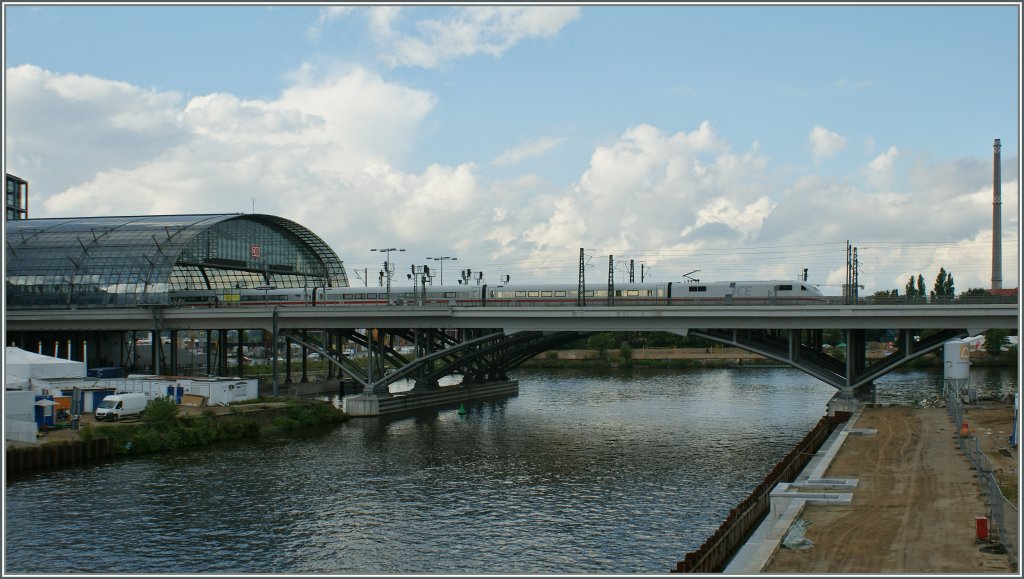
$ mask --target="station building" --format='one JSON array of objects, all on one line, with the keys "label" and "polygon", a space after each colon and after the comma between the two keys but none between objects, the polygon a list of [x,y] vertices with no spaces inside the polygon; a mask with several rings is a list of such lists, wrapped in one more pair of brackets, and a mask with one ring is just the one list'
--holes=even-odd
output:
[{"label": "station building", "polygon": [[8,221],[6,225],[6,308],[76,308],[169,305],[171,292],[197,289],[250,288],[268,285],[279,287],[342,287],[350,285],[343,264],[334,251],[317,235],[299,224],[280,217],[260,214],[210,214],[200,215],[52,218]]},{"label": "station building", "polygon": [[[5,309],[90,309],[172,306],[172,295],[177,291],[264,287],[290,288],[343,287],[350,285],[342,260],[320,237],[302,225],[281,217],[264,214],[203,214],[195,215],[113,216],[7,220],[5,227]],[[200,339],[177,336],[157,336],[145,331],[113,335],[102,332],[7,332],[6,344],[82,361],[88,355],[89,367],[122,366],[128,371],[177,371],[186,355],[196,358],[203,371],[213,374],[227,370],[229,348],[240,362],[243,357],[243,331],[210,329]]]}]

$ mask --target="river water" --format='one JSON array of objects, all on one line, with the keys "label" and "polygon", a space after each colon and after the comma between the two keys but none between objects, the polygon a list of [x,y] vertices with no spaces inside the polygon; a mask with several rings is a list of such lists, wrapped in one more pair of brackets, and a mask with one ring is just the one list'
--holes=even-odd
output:
[{"label": "river water", "polygon": [[[356,419],[326,430],[25,475],[5,483],[5,572],[38,574],[98,573],[139,574],[248,573],[271,574],[486,574],[665,573],[709,537],[734,507],[823,415],[834,390],[794,369],[751,368],[618,373],[519,370],[520,390],[517,396],[469,404],[465,416],[452,407],[390,419]],[[941,371],[896,372],[878,382],[876,402],[906,404],[942,394]],[[972,380],[984,396],[1002,396],[1018,389],[1015,371],[973,369]]]}]

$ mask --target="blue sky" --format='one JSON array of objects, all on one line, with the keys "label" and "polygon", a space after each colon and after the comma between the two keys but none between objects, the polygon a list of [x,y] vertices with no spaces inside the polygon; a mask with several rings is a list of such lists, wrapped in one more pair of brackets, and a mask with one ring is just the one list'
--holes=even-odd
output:
[{"label": "blue sky", "polygon": [[845,277],[845,241],[859,246],[865,290],[901,288],[910,274],[933,279],[941,266],[955,273],[958,289],[988,286],[991,242],[992,139],[1002,139],[1004,286],[1016,286],[1019,239],[1020,15],[1018,4],[943,6],[432,6],[27,6],[5,3],[5,170],[30,180],[32,217],[101,214],[252,212],[282,214],[320,233],[352,270],[380,268],[371,247],[405,246],[398,270],[436,254],[458,256],[460,266],[520,281],[574,281],[579,247],[592,256],[591,280],[606,277],[608,254],[652,267],[656,279],[676,279],[697,268],[705,279],[789,278],[808,266],[811,280],[834,294]]}]

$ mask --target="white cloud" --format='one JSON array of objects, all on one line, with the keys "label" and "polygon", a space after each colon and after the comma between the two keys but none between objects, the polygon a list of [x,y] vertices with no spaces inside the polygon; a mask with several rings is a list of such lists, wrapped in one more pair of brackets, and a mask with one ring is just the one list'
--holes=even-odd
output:
[{"label": "white cloud", "polygon": [[808,138],[812,148],[813,157],[818,160],[834,156],[834,155],[846,147],[846,139],[840,135],[825,128],[819,125],[815,125],[810,132]]},{"label": "white cloud", "polygon": [[[438,102],[433,94],[388,81],[364,69],[321,72],[307,66],[276,99],[249,100],[225,93],[199,95],[185,101],[178,94],[151,91],[109,80],[51,73],[32,66],[7,69],[7,170],[31,181],[33,217],[99,215],[249,212],[254,197],[257,211],[290,218],[321,235],[351,268],[373,267],[377,256],[367,250],[382,243],[410,249],[402,269],[428,255],[455,254],[461,266],[485,271],[490,278],[513,273],[518,281],[574,279],[577,248],[610,253],[642,252],[661,280],[698,268],[703,279],[791,276],[801,267],[811,267],[813,279],[843,282],[842,240],[958,240],[971,250],[939,249],[917,254],[864,247],[862,281],[869,289],[890,289],[908,271],[921,272],[932,282],[937,264],[955,273],[958,288],[981,287],[989,277],[985,237],[991,238],[991,161],[987,156],[925,163],[908,150],[891,148],[861,168],[871,176],[901,168],[900,186],[865,190],[848,179],[819,177],[813,167],[773,169],[767,152],[755,141],[748,150],[735,150],[707,121],[685,131],[640,124],[595,147],[572,187],[560,187],[535,174],[490,182],[473,163],[434,164],[418,169],[407,168],[407,148],[417,140]],[[1004,235],[1009,239],[1019,231],[1017,160],[1004,157]],[[547,137],[508,150],[498,159],[510,163],[549,151],[563,141]],[[795,258],[779,257],[774,249],[744,254],[747,247],[797,247],[802,253]],[[1019,255],[1004,251],[1004,279],[1015,280]]]},{"label": "white cloud", "polygon": [[883,186],[888,183],[893,166],[898,155],[898,150],[895,146],[891,146],[886,152],[873,158],[864,169],[863,172],[869,183],[877,187]]},{"label": "white cloud", "polygon": [[101,171],[131,167],[183,141],[184,136],[177,121],[183,98],[179,93],[147,90],[122,82],[111,81],[87,75],[57,74],[32,65],[5,68],[6,113],[5,118],[5,144],[8,167],[24,167],[25,178],[30,179],[33,202],[37,210],[39,198],[91,177]]},{"label": "white cloud", "polygon": [[416,22],[416,33],[408,34],[395,30],[400,11],[397,7],[374,7],[369,12],[370,30],[382,48],[384,61],[393,66],[412,66],[435,68],[451,60],[482,54],[500,56],[511,47],[526,39],[554,37],[568,24],[579,17],[579,8],[571,6],[474,6],[456,8],[442,19],[424,19]]},{"label": "white cloud", "polygon": [[512,165],[528,158],[540,156],[566,141],[566,138],[552,137],[541,137],[543,138],[514,147],[504,152],[492,162],[497,165]]},{"label": "white cloud", "polygon": [[776,205],[767,197],[762,197],[753,203],[744,207],[738,206],[733,200],[721,197],[712,200],[698,211],[696,221],[694,225],[685,229],[682,234],[684,238],[697,229],[712,224],[722,224],[741,234],[743,239],[747,238],[758,232],[763,222],[774,209]]},{"label": "white cloud", "polygon": [[[700,244],[687,236],[706,225],[719,224],[724,229],[719,234],[734,242],[756,234],[760,222],[772,209],[765,199],[766,190],[755,176],[766,168],[767,160],[756,151],[740,154],[730,153],[724,141],[711,127],[710,123],[703,122],[692,132],[667,133],[651,125],[639,125],[626,130],[615,142],[595,148],[589,166],[570,193],[553,198],[542,220],[527,228],[520,241],[520,251],[539,264],[565,257],[569,247],[614,247],[620,250],[642,249],[656,251]],[[713,199],[727,199],[726,204],[715,206]]]},{"label": "white cloud", "polygon": [[353,11],[355,7],[349,6],[329,6],[321,9],[320,13],[314,24],[310,25],[307,29],[307,37],[311,40],[317,40],[321,35],[325,27],[332,22],[345,16]]}]

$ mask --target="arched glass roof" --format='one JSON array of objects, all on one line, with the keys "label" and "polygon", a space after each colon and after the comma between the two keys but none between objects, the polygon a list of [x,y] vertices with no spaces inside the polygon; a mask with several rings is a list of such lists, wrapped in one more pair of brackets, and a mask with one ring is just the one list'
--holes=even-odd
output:
[{"label": "arched glass roof", "polygon": [[6,307],[120,307],[151,304],[168,304],[173,291],[273,285],[279,287],[349,286],[343,263],[326,243],[307,228],[284,218],[258,214],[217,214],[209,215],[56,218],[7,221],[6,226]]}]

